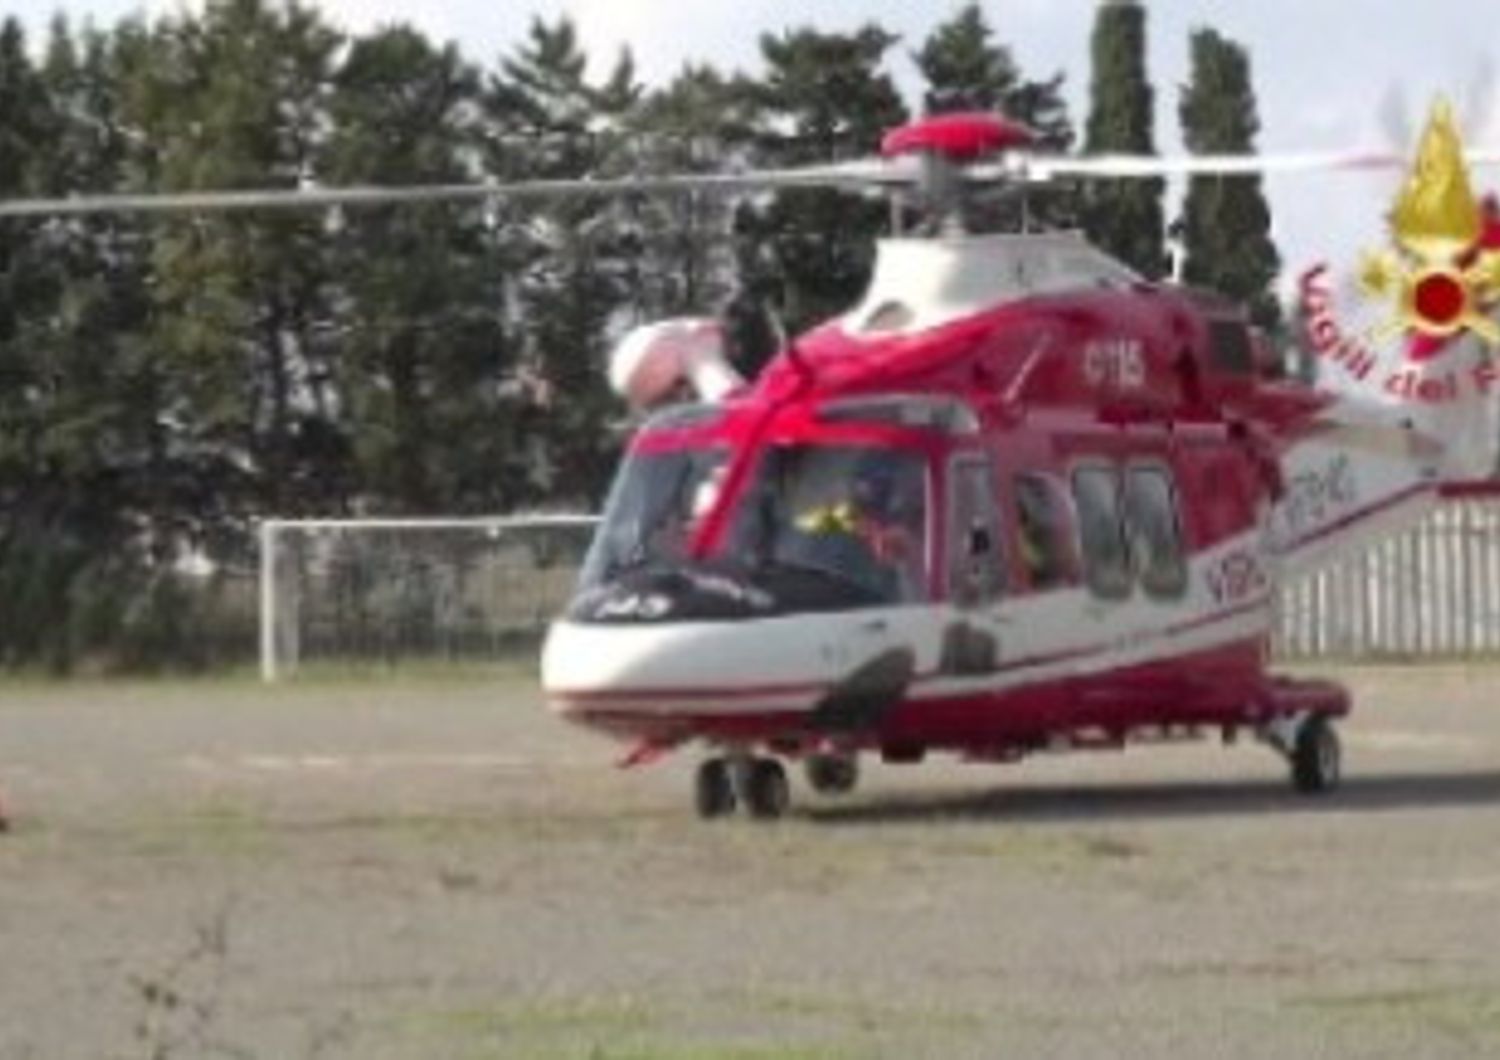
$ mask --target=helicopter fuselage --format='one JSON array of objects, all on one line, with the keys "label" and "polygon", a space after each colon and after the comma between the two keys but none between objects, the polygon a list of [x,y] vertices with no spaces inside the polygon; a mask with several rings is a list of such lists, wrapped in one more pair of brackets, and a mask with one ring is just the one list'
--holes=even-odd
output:
[{"label": "helicopter fuselage", "polygon": [[1344,714],[1348,698],[1334,685],[1277,680],[1266,668],[1277,567],[1270,514],[1285,491],[1279,456],[1329,403],[1309,389],[1267,378],[1267,357],[1241,315],[1220,300],[1116,277],[1079,289],[1040,289],[976,312],[931,290],[917,294],[878,273],[870,298],[850,314],[796,341],[745,391],[718,405],[674,408],[647,424],[633,439],[573,604],[551,630],[542,667],[550,705],[563,716],[651,748],[701,739],[733,750],[766,747],[785,754],[875,750],[897,762],[939,750],[998,760],[1053,746],[1113,746],[1135,737],[1212,727],[1266,729],[1288,719]]}]

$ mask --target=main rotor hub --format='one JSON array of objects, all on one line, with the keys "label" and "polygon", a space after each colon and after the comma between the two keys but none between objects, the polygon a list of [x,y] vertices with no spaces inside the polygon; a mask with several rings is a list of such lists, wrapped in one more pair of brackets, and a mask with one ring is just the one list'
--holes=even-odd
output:
[{"label": "main rotor hub", "polygon": [[932,230],[963,230],[963,208],[968,187],[963,168],[993,155],[1029,146],[1035,135],[1025,126],[994,114],[967,112],[929,117],[892,130],[882,140],[881,153],[887,159],[916,154],[921,164],[918,180],[919,191],[932,213]]},{"label": "main rotor hub", "polygon": [[940,115],[919,120],[892,130],[882,139],[881,152],[887,159],[909,154],[937,156],[955,164],[964,164],[1006,151],[1030,146],[1036,137],[1028,127],[1000,116],[981,112],[966,112]]}]

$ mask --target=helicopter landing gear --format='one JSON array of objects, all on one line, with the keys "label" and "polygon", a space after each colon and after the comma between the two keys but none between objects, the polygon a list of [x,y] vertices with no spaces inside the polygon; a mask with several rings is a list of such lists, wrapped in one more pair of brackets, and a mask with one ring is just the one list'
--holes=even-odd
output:
[{"label": "helicopter landing gear", "polygon": [[1325,794],[1337,789],[1341,779],[1341,742],[1330,718],[1322,714],[1304,713],[1280,719],[1267,727],[1262,737],[1286,757],[1291,767],[1291,780],[1294,788],[1304,794]]},{"label": "helicopter landing gear", "polygon": [[701,763],[695,776],[694,791],[695,808],[699,817],[705,819],[712,819],[732,814],[736,806],[735,792],[731,781],[727,762],[721,758],[712,758]]},{"label": "helicopter landing gear", "polygon": [[857,785],[859,777],[858,759],[853,754],[821,753],[810,755],[805,762],[805,773],[809,786],[818,794],[835,796],[851,793]]},{"label": "helicopter landing gear", "polygon": [[745,756],[731,759],[719,757],[707,759],[698,768],[694,787],[695,807],[700,817],[710,819],[732,814],[738,806],[743,806],[751,818],[759,820],[775,820],[783,816],[790,804],[790,788],[785,769],[776,759]]},{"label": "helicopter landing gear", "polygon": [[1326,717],[1318,715],[1311,718],[1301,726],[1290,754],[1293,783],[1297,790],[1306,794],[1318,794],[1330,792],[1337,788],[1341,778],[1341,744],[1335,728]]}]

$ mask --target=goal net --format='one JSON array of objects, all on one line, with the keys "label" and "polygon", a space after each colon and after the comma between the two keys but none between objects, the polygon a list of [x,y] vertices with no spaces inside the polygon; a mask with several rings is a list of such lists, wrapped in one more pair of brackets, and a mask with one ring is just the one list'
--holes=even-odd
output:
[{"label": "goal net", "polygon": [[260,658],[262,675],[268,682],[286,677],[311,664],[398,663],[412,661],[493,660],[533,649],[550,619],[558,613],[572,589],[597,519],[591,516],[535,515],[498,518],[307,520],[266,520],[260,527]]}]

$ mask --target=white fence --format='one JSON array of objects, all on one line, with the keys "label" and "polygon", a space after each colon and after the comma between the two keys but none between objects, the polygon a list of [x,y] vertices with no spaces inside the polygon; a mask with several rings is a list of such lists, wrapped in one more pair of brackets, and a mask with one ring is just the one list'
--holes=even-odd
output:
[{"label": "white fence", "polygon": [[1278,657],[1290,660],[1310,659],[1399,660],[1500,654],[1500,497],[1447,500],[1419,526],[1321,572],[1285,586],[1280,595],[1274,645]]}]

